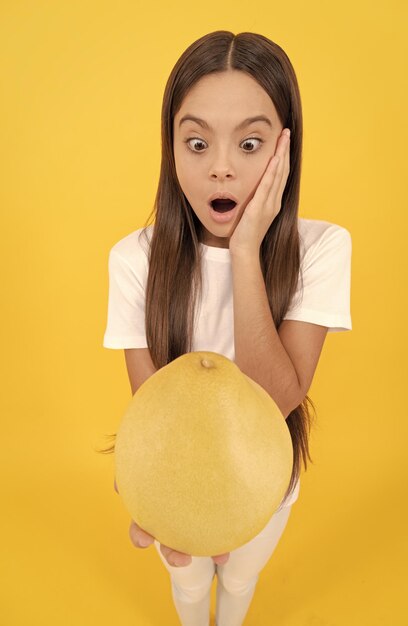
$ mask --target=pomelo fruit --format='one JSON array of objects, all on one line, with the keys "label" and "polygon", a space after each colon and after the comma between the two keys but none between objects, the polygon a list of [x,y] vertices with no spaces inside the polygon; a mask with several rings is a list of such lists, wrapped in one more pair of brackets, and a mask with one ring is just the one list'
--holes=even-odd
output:
[{"label": "pomelo fruit", "polygon": [[197,351],[184,354],[158,370],[141,385],[133,396],[120,422],[115,442],[115,476],[121,498],[132,519],[161,543],[181,552],[197,556],[212,556],[232,551],[255,537],[265,526],[280,504],[288,487],[292,471],[293,451],[291,436],[284,417],[274,401],[262,387],[243,373],[233,361],[216,352]]}]

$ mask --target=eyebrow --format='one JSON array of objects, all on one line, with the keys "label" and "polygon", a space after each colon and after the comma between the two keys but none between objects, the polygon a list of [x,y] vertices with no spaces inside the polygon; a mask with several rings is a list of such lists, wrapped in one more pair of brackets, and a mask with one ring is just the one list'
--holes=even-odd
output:
[{"label": "eyebrow", "polygon": [[[272,124],[269,118],[264,115],[256,115],[258,116],[249,117],[243,120],[235,129],[235,131],[240,130],[250,124],[260,121],[265,122],[272,129]],[[179,123],[179,129],[182,123],[189,120],[195,122],[207,130],[212,130],[208,123],[204,120],[190,114],[185,114],[181,119]]]}]

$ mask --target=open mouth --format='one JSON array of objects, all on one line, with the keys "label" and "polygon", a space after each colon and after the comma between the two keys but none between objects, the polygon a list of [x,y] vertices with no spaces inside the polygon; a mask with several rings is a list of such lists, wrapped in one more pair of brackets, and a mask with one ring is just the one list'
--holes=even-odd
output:
[{"label": "open mouth", "polygon": [[216,199],[211,202],[211,205],[214,210],[220,213],[224,213],[229,211],[233,209],[236,205],[236,204],[233,200],[229,199]]}]

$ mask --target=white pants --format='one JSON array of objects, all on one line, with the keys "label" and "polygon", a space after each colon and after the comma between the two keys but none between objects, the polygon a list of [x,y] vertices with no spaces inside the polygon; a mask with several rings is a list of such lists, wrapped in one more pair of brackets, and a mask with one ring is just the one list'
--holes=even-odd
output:
[{"label": "white pants", "polygon": [[229,559],[224,565],[216,565],[210,557],[200,557],[192,556],[192,561],[188,566],[176,567],[170,566],[160,550],[160,543],[155,539],[155,546],[163,563],[170,574],[172,597],[182,626],[209,626],[209,618],[212,582],[215,575],[217,575],[216,606],[216,626],[241,626],[251,603],[260,572],[269,560],[286,526],[291,510],[291,504],[277,511],[259,534],[242,546],[230,552]]}]

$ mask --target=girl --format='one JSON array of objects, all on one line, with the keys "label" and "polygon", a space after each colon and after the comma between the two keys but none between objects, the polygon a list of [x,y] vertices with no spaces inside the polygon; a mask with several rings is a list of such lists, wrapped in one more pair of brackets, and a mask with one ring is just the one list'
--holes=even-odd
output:
[{"label": "girl", "polygon": [[[307,467],[312,402],[307,396],[327,332],[351,330],[350,300],[351,235],[344,227],[326,221],[298,218],[302,141],[301,101],[294,69],[283,49],[262,35],[246,32],[236,35],[227,31],[217,31],[201,37],[187,48],[175,65],[166,84],[162,112],[162,164],[155,206],[144,226],[124,237],[110,249],[108,318],[103,347],[124,349],[132,393],[153,373],[187,351],[210,350],[227,356],[271,395],[285,417],[292,437],[294,456],[293,473],[283,501],[262,532],[246,544],[228,554],[202,558],[183,554],[161,544],[132,521],[129,534],[134,544],[143,548],[153,542],[160,558],[170,574],[172,595],[182,626],[208,626],[212,579],[217,574],[216,626],[241,626],[251,603],[258,577],[277,545],[299,493],[301,462]],[[147,225],[154,212],[155,222]]]}]

